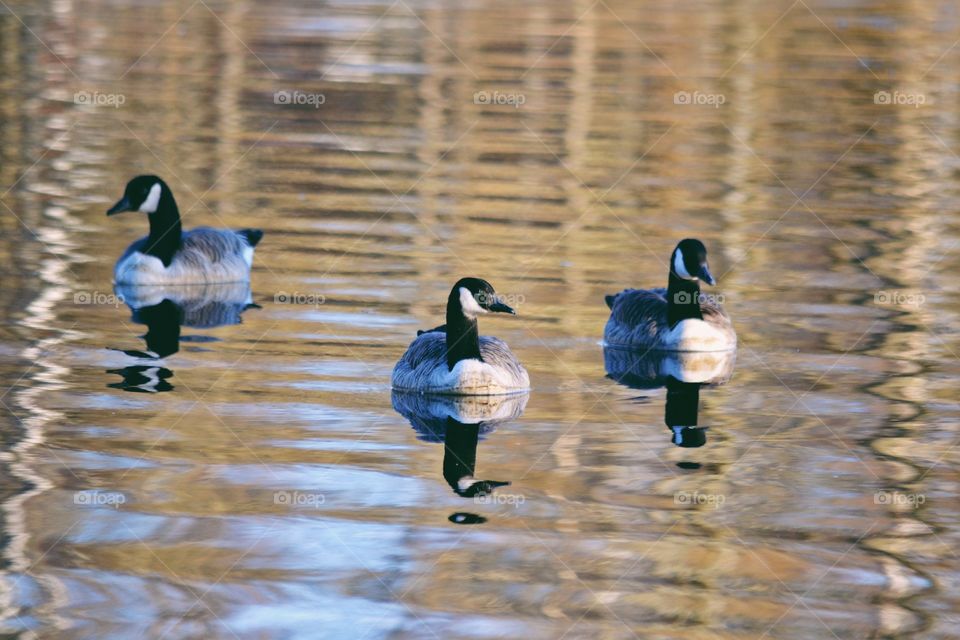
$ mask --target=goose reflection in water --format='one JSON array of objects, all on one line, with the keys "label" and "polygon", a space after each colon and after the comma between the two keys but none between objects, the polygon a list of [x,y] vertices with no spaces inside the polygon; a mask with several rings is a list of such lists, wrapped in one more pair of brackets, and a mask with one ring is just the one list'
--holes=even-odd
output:
[{"label": "goose reflection in water", "polygon": [[[114,290],[132,310],[132,321],[147,326],[147,332],[142,336],[146,344],[146,350],[116,349],[129,356],[150,360],[160,360],[179,352],[181,342],[209,342],[217,339],[209,336],[181,336],[181,327],[208,328],[242,323],[241,314],[251,307],[260,308],[252,300],[248,281],[235,283],[179,286],[142,286],[118,285]],[[170,391],[175,387],[166,381],[174,375],[168,368],[150,364],[139,364],[106,371],[123,377],[122,382],[112,383],[108,387],[134,392],[156,393]]]},{"label": "goose reflection in water", "polygon": [[705,445],[707,427],[698,426],[698,409],[700,388],[724,385],[732,375],[735,362],[735,351],[717,352],[672,352],[652,351],[644,352],[604,347],[605,367],[609,378],[630,388],[646,390],[667,387],[664,420],[670,432],[671,442],[679,447],[696,448]]},{"label": "goose reflection in water", "polygon": [[[499,487],[510,485],[510,481],[488,480],[476,478],[477,448],[481,437],[493,432],[498,425],[517,418],[523,413],[529,396],[525,394],[502,396],[434,396],[394,391],[392,395],[393,408],[410,422],[420,439],[429,442],[444,442],[444,451],[442,471],[443,477],[456,495],[466,498],[476,498],[490,495]],[[486,522],[486,518],[474,513],[456,512],[448,518],[455,524],[478,524]]]}]

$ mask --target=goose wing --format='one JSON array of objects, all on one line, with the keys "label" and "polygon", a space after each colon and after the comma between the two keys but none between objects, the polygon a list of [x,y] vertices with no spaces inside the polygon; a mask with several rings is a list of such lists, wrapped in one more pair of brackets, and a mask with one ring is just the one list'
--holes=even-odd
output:
[{"label": "goose wing", "polygon": [[527,375],[526,371],[512,352],[506,342],[498,338],[491,336],[480,336],[480,351],[484,362],[503,370],[508,371],[513,378],[519,380],[524,379]]},{"label": "goose wing", "polygon": [[611,310],[611,320],[620,326],[635,328],[646,327],[651,334],[655,333],[658,328],[667,325],[667,304],[665,287],[647,290],[627,289],[619,293],[606,297],[607,303]]},{"label": "goose wing", "polygon": [[245,238],[239,232],[203,227],[199,227],[183,233],[181,248],[177,256],[185,260],[195,261],[199,267],[205,264],[214,264],[241,257],[250,246]]},{"label": "goose wing", "polygon": [[702,316],[704,321],[716,325],[730,325],[730,319],[723,307],[717,301],[714,296],[703,296],[700,307]]},{"label": "goose wing", "polygon": [[[415,372],[422,367],[429,370],[441,365],[445,370],[447,366],[446,355],[446,340],[445,325],[429,330],[420,330],[417,337],[411,344],[396,366]],[[481,336],[479,340],[481,356],[484,362],[509,371],[519,377],[524,373],[524,369],[505,341],[492,336]]]},{"label": "goose wing", "polygon": [[606,296],[606,301],[611,310],[604,332],[604,342],[612,346],[649,347],[658,343],[661,334],[667,326],[667,311],[666,288],[644,290],[628,289],[614,295]]},{"label": "goose wing", "polygon": [[447,332],[435,330],[429,331],[419,331],[415,340],[411,343],[406,352],[397,364],[398,368],[402,365],[411,371],[415,371],[423,365],[431,369],[441,362],[445,368],[447,364]]},{"label": "goose wing", "polygon": [[[606,296],[606,301],[612,312],[611,317],[621,324],[636,327],[654,324],[667,323],[667,291],[664,287],[647,290],[628,289],[617,294]],[[719,324],[728,324],[730,320],[726,312],[713,296],[702,296],[700,307],[704,321]]]}]

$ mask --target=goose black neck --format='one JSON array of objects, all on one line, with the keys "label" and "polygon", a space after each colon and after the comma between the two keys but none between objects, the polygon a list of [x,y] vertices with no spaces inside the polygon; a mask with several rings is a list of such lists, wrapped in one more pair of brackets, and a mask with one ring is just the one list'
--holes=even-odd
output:
[{"label": "goose black neck", "polygon": [[156,257],[162,261],[165,267],[169,267],[174,255],[180,247],[182,238],[182,228],[179,211],[170,189],[163,188],[155,213],[149,214],[150,232],[143,253]]},{"label": "goose black neck", "polygon": [[459,293],[456,289],[450,293],[447,306],[446,317],[446,350],[448,369],[452,370],[458,361],[468,359],[482,360],[480,349],[478,327],[476,318],[467,318],[463,313],[459,298]]},{"label": "goose black neck", "polygon": [[702,319],[700,304],[700,289],[697,281],[680,278],[670,271],[667,293],[667,308],[668,324],[672,328],[679,322],[686,319]]}]

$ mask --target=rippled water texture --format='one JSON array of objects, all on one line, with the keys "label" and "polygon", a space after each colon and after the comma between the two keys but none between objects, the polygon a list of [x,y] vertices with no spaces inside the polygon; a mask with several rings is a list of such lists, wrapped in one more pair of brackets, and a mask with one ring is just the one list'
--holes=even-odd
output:
[{"label": "rippled water texture", "polygon": [[[958,226],[960,11],[951,1],[496,1],[297,2],[15,0],[0,6],[0,428],[2,432],[0,536],[0,632],[27,638],[833,638],[955,638],[960,620],[960,524]],[[728,381],[669,380],[677,362],[655,362],[618,376],[623,354],[603,353],[604,296],[628,286],[664,286],[670,250],[687,236],[703,239],[741,343],[734,362],[700,363]],[[149,298],[113,290],[112,262],[147,226],[140,214],[103,215],[137,173],[156,173],[170,182],[187,224],[263,228],[250,285]],[[481,330],[504,338],[530,371],[533,393],[506,401],[442,401],[390,395],[389,372],[417,330],[441,324],[449,286],[464,274],[486,277],[520,314],[481,318]]]}]

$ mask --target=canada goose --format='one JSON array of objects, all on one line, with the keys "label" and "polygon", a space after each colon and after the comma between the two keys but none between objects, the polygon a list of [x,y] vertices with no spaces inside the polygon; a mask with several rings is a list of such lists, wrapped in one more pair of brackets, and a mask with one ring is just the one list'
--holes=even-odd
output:
[{"label": "canada goose", "polygon": [[446,324],[428,331],[421,331],[395,366],[392,375],[392,385],[395,390],[457,395],[496,395],[522,392],[529,389],[528,373],[503,341],[495,337],[478,335],[477,315],[489,312],[516,313],[513,309],[499,301],[493,288],[487,281],[475,278],[463,278],[454,285],[449,294],[446,311]]},{"label": "canada goose", "polygon": [[254,248],[264,233],[259,229],[227,230],[201,227],[184,232],[181,225],[180,215],[172,193],[166,183],[156,176],[142,175],[131,180],[126,186],[124,196],[106,212],[108,216],[127,211],[139,211],[148,215],[150,230],[149,235],[131,244],[116,263],[114,277],[116,283],[138,285],[218,283],[248,281],[253,259]]},{"label": "canada goose", "polygon": [[604,341],[606,345],[625,348],[673,351],[724,351],[736,348],[736,335],[729,318],[718,302],[700,295],[700,281],[712,286],[716,282],[708,269],[706,248],[698,239],[683,239],[671,254],[668,287],[647,290],[629,289],[605,298],[611,313],[604,332]]}]

